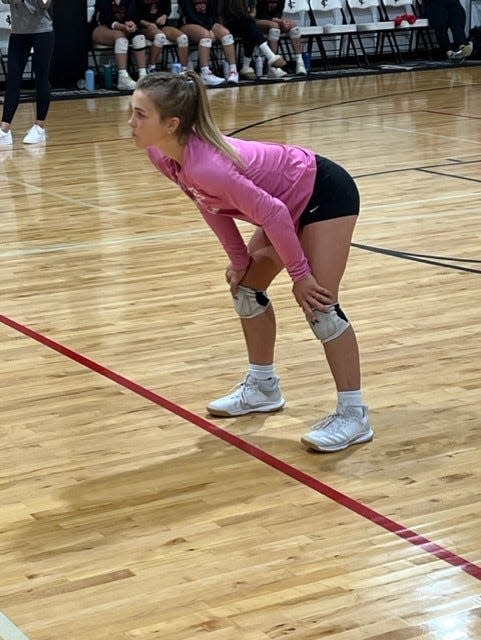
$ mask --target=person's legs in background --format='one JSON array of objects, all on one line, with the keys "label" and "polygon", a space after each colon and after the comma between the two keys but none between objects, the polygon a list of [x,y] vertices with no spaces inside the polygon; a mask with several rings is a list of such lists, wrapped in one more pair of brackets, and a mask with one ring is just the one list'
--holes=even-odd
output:
[{"label": "person's legs in background", "polygon": [[34,144],[46,142],[45,122],[48,112],[51,98],[50,81],[50,70],[54,47],[54,32],[48,32],[33,35],[33,49],[32,66],[35,78],[36,98],[36,121],[27,133],[23,140],[24,144]]},{"label": "person's legs in background", "polygon": [[9,38],[7,57],[8,72],[6,86],[2,119],[0,126],[0,146],[11,146],[13,142],[11,130],[11,124],[19,104],[21,87],[23,74],[26,66],[32,45],[32,37],[27,34],[11,34]]}]

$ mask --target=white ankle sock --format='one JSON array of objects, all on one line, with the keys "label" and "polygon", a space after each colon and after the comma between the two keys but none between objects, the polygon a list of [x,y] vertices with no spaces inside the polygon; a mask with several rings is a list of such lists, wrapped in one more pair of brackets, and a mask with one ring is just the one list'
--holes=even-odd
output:
[{"label": "white ankle sock", "polygon": [[274,369],[274,364],[268,365],[261,365],[249,364],[248,374],[258,380],[267,380],[275,376]]},{"label": "white ankle sock", "polygon": [[356,390],[354,391],[338,392],[337,405],[337,411],[341,413],[342,408],[351,407],[362,407],[363,403],[362,392],[361,390]]},{"label": "white ankle sock", "polygon": [[276,54],[272,50],[266,41],[265,43],[260,44],[258,48],[267,59],[268,60],[272,59]]}]

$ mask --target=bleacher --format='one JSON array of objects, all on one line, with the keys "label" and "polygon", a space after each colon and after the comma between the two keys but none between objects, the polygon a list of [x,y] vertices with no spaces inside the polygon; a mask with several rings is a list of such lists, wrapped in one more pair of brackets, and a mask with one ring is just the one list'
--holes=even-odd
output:
[{"label": "bleacher", "polygon": [[[328,69],[346,63],[362,66],[373,64],[383,58],[396,63],[402,62],[408,54],[424,58],[430,57],[435,41],[426,20],[419,20],[412,25],[407,23],[395,24],[396,15],[408,13],[419,14],[418,6],[410,0],[287,0],[285,11],[286,16],[296,21],[300,28],[304,51],[310,55],[312,68]],[[0,76],[0,80],[4,80],[7,70],[7,47],[10,30],[10,19],[9,6],[0,2]],[[115,62],[113,47],[90,44],[88,63],[100,77],[103,64]],[[158,68],[168,68],[169,64],[175,61],[175,43],[169,43],[165,48]],[[293,60],[293,52],[288,37],[282,36],[280,46],[280,53],[288,60]],[[213,60],[218,72],[222,72],[223,51],[218,44],[213,49]],[[87,0],[87,20],[91,20],[94,12],[95,0]],[[170,20],[176,20],[178,6],[173,4]],[[191,63],[196,67],[196,47],[192,46]],[[238,60],[242,58],[242,44],[237,40]],[[473,2],[472,10],[478,12],[478,3]],[[30,62],[25,73],[31,76]]]}]

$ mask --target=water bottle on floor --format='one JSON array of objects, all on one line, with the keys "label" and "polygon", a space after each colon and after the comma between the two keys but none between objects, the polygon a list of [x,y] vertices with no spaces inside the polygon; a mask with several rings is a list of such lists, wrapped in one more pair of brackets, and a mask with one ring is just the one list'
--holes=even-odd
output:
[{"label": "water bottle on floor", "polygon": [[113,87],[113,72],[112,65],[110,64],[105,64],[103,67],[103,76],[104,88],[107,89],[112,89]]},{"label": "water bottle on floor", "polygon": [[88,68],[85,72],[85,89],[88,91],[94,91],[95,89],[95,75],[93,70]]}]

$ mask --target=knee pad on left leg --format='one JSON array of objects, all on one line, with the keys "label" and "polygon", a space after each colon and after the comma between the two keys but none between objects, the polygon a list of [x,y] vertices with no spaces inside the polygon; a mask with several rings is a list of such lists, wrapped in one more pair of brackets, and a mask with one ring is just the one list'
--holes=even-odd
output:
[{"label": "knee pad on left leg", "polygon": [[140,34],[138,34],[132,38],[131,45],[132,43],[132,48],[137,51],[138,51],[142,50],[146,48],[146,40],[144,36]]},{"label": "knee pad on left leg", "polygon": [[279,28],[270,28],[268,32],[268,40],[271,41],[277,41],[280,39],[280,35],[281,33]]},{"label": "knee pad on left leg", "polygon": [[188,37],[186,34],[182,34],[176,38],[176,42],[178,47],[180,48],[184,48],[189,46],[189,42]]},{"label": "knee pad on left leg", "polygon": [[295,26],[289,30],[289,37],[292,39],[299,39],[301,36],[301,32],[299,26]]},{"label": "knee pad on left leg", "polygon": [[233,299],[234,307],[240,318],[252,318],[262,314],[265,312],[270,304],[270,300],[264,291],[259,291],[243,286],[238,286],[237,291]]},{"label": "knee pad on left leg", "polygon": [[308,319],[309,324],[315,336],[323,343],[328,342],[338,337],[347,330],[350,325],[348,318],[346,317],[339,304],[334,304],[329,312],[322,312],[318,310],[314,312],[316,317],[315,321]]},{"label": "knee pad on left leg", "polygon": [[124,37],[120,37],[115,40],[114,48],[114,52],[117,54],[124,54],[128,52],[129,42],[128,44],[128,39]]},{"label": "knee pad on left leg", "polygon": [[234,38],[232,34],[230,33],[225,35],[221,38],[221,42],[223,46],[230,45],[234,44]]},{"label": "knee pad on left leg", "polygon": [[167,39],[164,33],[162,32],[157,32],[154,37],[153,44],[159,48],[163,48],[165,45],[167,41]]}]

